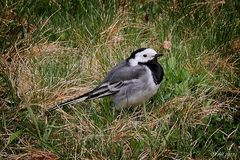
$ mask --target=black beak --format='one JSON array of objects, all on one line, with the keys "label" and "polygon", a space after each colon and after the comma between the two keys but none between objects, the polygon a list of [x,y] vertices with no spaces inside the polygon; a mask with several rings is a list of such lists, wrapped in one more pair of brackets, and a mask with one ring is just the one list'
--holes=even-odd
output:
[{"label": "black beak", "polygon": [[163,56],[163,54],[159,53],[158,52],[155,56],[156,58],[159,57]]}]

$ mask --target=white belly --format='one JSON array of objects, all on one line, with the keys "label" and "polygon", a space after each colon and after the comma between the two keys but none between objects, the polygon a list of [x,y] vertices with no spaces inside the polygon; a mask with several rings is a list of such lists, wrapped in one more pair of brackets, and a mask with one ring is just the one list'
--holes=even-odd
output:
[{"label": "white belly", "polygon": [[150,88],[145,90],[141,92],[138,92],[132,95],[128,96],[127,102],[126,100],[125,102],[127,106],[132,105],[136,105],[141,104],[145,102],[151,98],[154,94],[156,94],[158,87],[157,85],[155,88]]},{"label": "white belly", "polygon": [[147,76],[145,77],[143,77],[142,81],[139,82],[139,84],[133,83],[132,86],[126,86],[126,89],[124,91],[120,92],[113,97],[112,96],[115,106],[115,108],[118,110],[124,107],[142,104],[151,98],[157,91],[159,87],[160,86],[155,84],[151,74],[152,74],[150,70],[150,69],[147,68]]}]

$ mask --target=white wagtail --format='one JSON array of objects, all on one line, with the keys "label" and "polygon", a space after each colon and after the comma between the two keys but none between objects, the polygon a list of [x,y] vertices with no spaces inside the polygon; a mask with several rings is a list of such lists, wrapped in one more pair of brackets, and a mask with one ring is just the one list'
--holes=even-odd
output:
[{"label": "white wagtail", "polygon": [[127,106],[138,105],[143,103],[151,98],[158,91],[159,85],[163,78],[164,73],[162,67],[157,61],[157,57],[161,56],[163,55],[156,52],[156,51],[150,48],[140,48],[132,53],[129,58],[128,58],[117,65],[109,72],[106,77],[101,84],[91,91],[80,96],[66,101],[56,105],[47,111],[51,111],[68,104],[71,104],[83,101],[90,100],[107,96],[110,96],[115,106],[116,110],[120,109]]}]

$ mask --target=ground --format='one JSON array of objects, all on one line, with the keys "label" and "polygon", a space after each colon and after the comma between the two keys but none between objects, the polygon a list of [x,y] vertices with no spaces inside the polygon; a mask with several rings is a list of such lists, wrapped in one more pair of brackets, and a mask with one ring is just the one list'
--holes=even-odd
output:
[{"label": "ground", "polygon": [[[168,0],[159,1],[157,0],[128,2],[124,0],[113,1],[41,0],[20,0],[15,2],[5,1],[0,4],[0,54],[1,58],[0,67],[0,159],[47,159],[51,160],[56,159],[237,159],[240,155],[239,115],[240,97],[240,22],[239,2],[232,0],[227,1],[221,0],[182,1]],[[130,55],[130,53],[141,47],[151,47],[165,55],[159,60],[164,69],[165,76],[156,95],[149,102],[137,107],[115,112],[111,102],[108,98],[79,103],[66,107],[61,111],[55,111],[48,115],[44,115],[45,110],[51,106],[64,100],[83,94],[99,84],[109,69]]]}]

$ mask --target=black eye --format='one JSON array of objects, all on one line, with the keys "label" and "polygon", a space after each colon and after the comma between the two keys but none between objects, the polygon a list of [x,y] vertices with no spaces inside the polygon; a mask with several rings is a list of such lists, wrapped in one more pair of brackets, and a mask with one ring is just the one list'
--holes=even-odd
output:
[{"label": "black eye", "polygon": [[147,57],[146,53],[145,55],[144,53],[143,57]]}]

